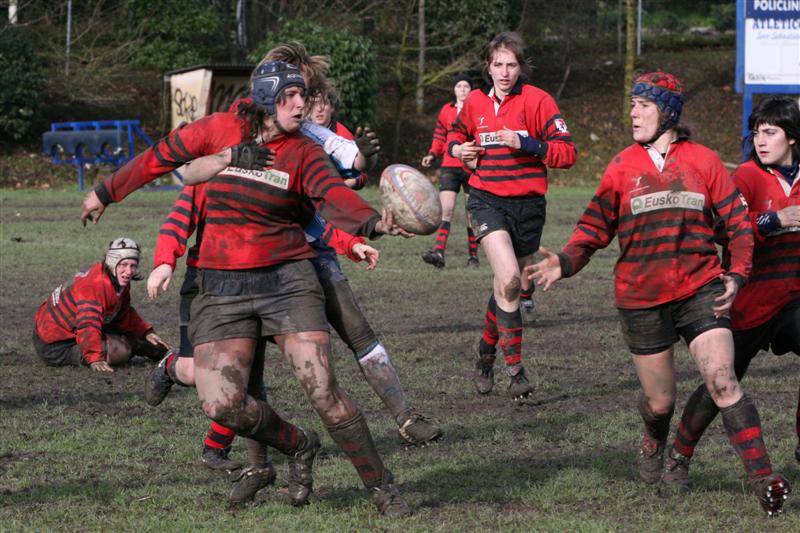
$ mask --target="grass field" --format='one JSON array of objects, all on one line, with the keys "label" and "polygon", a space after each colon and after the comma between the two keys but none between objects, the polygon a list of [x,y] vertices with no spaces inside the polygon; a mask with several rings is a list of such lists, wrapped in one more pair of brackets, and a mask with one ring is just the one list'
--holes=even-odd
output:
[{"label": "grass field", "polygon": [[[640,388],[620,334],[612,297],[612,271],[617,246],[600,252],[583,272],[545,294],[535,294],[539,320],[525,330],[523,358],[537,390],[529,402],[514,405],[505,394],[507,380],[499,365],[494,393],[479,398],[471,384],[472,344],[480,333],[492,275],[484,259],[479,269],[468,269],[462,208],[453,225],[445,270],[434,270],[419,259],[432,238],[380,239],[381,266],[372,274],[350,263],[344,266],[364,309],[389,350],[414,406],[441,422],[446,437],[428,448],[407,450],[397,445],[395,425],[362,378],[344,344],[333,342],[338,378],[364,410],[379,448],[416,515],[397,522],[380,517],[367,498],[349,462],[327,436],[276,349],[268,350],[266,379],[273,404],[291,420],[321,433],[324,449],[315,466],[316,490],[310,507],[290,508],[282,491],[288,471],[283,457],[274,457],[279,476],[276,489],[262,490],[253,506],[229,507],[226,479],[200,466],[199,451],[208,426],[192,389],[175,390],[158,409],[144,404],[141,388],[150,363],[129,365],[106,377],[81,368],[47,368],[37,360],[30,343],[33,316],[50,291],[80,269],[101,258],[105,246],[114,236],[131,236],[143,246],[148,273],[157,231],[176,193],[142,192],[109,209],[99,225],[83,228],[78,221],[80,194],[70,191],[0,191],[0,408],[4,428],[0,433],[0,530],[131,531],[241,530],[278,531],[800,531],[800,498],[789,499],[784,517],[768,521],[749,492],[741,464],[729,446],[719,419],[698,448],[691,471],[695,490],[690,496],[664,496],[636,479],[632,470],[641,423],[635,407]],[[793,457],[798,361],[791,354],[780,358],[763,354],[753,364],[743,387],[758,404],[774,465],[800,487],[800,470]],[[550,192],[544,246],[561,247],[593,190],[558,187]],[[132,291],[136,309],[170,339],[177,342],[177,286],[156,302],[146,300],[143,281]],[[684,346],[678,349],[679,410],[700,379]],[[244,447],[237,441],[233,455],[244,457]],[[365,194],[375,202],[375,188]]]}]

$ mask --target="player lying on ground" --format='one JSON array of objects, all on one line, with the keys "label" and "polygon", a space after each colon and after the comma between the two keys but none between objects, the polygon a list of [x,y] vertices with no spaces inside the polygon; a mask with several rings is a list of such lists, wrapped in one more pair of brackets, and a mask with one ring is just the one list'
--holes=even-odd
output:
[{"label": "player lying on ground", "polygon": [[[466,168],[462,162],[447,152],[446,137],[460,111],[467,96],[473,87],[470,76],[463,73],[454,75],[453,84],[454,100],[445,104],[440,110],[428,153],[421,160],[421,166],[428,169],[436,158],[443,157],[441,165],[439,178],[440,192],[439,196],[442,206],[442,222],[436,234],[434,248],[421,254],[423,261],[437,268],[445,268],[445,253],[458,192],[463,188],[466,208],[469,202],[469,181],[470,169]],[[469,222],[469,212],[467,209],[467,228],[469,257],[466,266],[478,267],[479,263],[477,255],[477,243],[474,232]]]},{"label": "player lying on ground", "polygon": [[70,282],[60,285],[40,307],[36,315],[33,339],[35,350],[45,363],[52,366],[87,365],[96,371],[110,373],[114,371],[112,367],[126,362],[135,354],[154,360],[161,359],[170,347],[138,314],[130,304],[130,282],[137,278],[141,250],[132,239],[118,238],[111,242],[103,260],[91,266],[87,271],[76,274]]},{"label": "player lying on ground", "polygon": [[[747,285],[738,292],[731,311],[735,355],[734,366],[737,379],[741,380],[753,359],[761,349],[780,355],[790,352],[800,355],[800,180],[797,175],[800,158],[800,109],[796,100],[781,96],[769,96],[760,102],[748,119],[750,134],[744,141],[749,158],[733,172],[734,183],[747,202],[755,240],[752,271]],[[698,442],[719,411],[704,383],[693,392],[685,407],[674,443],[666,458],[662,480],[669,485],[684,490],[690,490],[689,463]],[[795,458],[800,462],[800,396],[799,392],[795,430],[799,441],[795,451]]]},{"label": "player lying on ground", "polygon": [[[787,481],[772,469],[761,433],[761,426],[756,406],[742,391],[733,369],[734,348],[728,313],[739,288],[743,286],[751,270],[753,238],[745,205],[718,156],[708,148],[688,140],[688,132],[678,125],[683,102],[683,88],[676,76],[656,71],[636,78],[631,94],[632,144],[612,159],[595,194],[567,245],[557,254],[541,249],[545,259],[528,269],[545,291],[563,277],[570,277],[582,269],[596,250],[607,247],[617,235],[621,251],[615,268],[615,303],[619,311],[623,334],[630,349],[643,392],[639,405],[645,427],[637,463],[638,474],[647,483],[657,483],[661,479],[664,451],[675,403],[676,379],[673,357],[674,343],[683,336],[716,406],[720,409],[728,438],[743,462],[753,491],[768,514],[779,513],[789,489]],[[722,269],[714,241],[715,215],[720,220],[729,241],[730,268]]]},{"label": "player lying on ground", "polygon": [[522,320],[519,298],[530,298],[530,281],[521,279],[521,268],[533,263],[533,255],[538,248],[545,219],[547,168],[569,168],[576,162],[576,151],[566,124],[552,96],[540,89],[526,83],[531,77],[531,69],[523,56],[524,44],[519,34],[506,32],[498,35],[486,46],[484,73],[488,88],[472,90],[447,137],[449,154],[467,163],[478,163],[469,181],[471,192],[468,204],[470,222],[492,268],[493,286],[486,313],[484,331],[479,344],[473,381],[479,394],[488,394],[493,388],[495,352],[498,343],[503,354],[509,379],[508,393],[514,399],[527,398],[533,391],[522,364]]}]

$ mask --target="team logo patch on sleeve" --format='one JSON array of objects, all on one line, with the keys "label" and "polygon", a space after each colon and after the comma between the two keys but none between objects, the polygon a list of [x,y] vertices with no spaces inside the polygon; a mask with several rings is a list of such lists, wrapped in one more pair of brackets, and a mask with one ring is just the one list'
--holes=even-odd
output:
[{"label": "team logo patch on sleeve", "polygon": [[248,179],[260,182],[286,191],[289,187],[290,175],[285,172],[273,169],[266,169],[262,171],[258,170],[246,169],[228,166],[220,175],[231,177],[236,177]]},{"label": "team logo patch on sleeve", "polygon": [[558,118],[557,117],[554,121],[554,125],[556,129],[559,133],[565,134],[569,133],[567,125],[564,119]]},{"label": "team logo patch on sleeve", "polygon": [[659,192],[637,196],[630,200],[632,214],[636,215],[643,213],[667,209],[687,209],[699,211],[703,211],[705,196],[699,193],[684,191],[673,192],[671,191],[661,191]]}]

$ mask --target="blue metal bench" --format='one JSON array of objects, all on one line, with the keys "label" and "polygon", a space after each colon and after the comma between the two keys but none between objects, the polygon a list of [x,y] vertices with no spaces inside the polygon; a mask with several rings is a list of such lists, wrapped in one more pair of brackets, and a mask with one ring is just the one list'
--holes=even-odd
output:
[{"label": "blue metal bench", "polygon": [[[95,164],[104,163],[121,166],[135,157],[134,134],[138,135],[148,146],[152,146],[153,142],[140,127],[140,120],[109,120],[105,121],[92,121],[51,123],[51,131],[43,133],[43,153],[51,156],[53,164],[72,164],[78,168],[78,189],[84,191],[84,164]],[[182,181],[182,177],[177,171],[173,173]]]}]

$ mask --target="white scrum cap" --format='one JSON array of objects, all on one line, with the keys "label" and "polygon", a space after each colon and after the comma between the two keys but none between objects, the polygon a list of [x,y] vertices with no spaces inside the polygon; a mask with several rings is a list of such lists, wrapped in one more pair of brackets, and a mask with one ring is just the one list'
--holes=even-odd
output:
[{"label": "white scrum cap", "polygon": [[105,258],[105,263],[112,273],[116,273],[116,268],[119,262],[125,259],[135,259],[138,263],[141,253],[138,244],[132,239],[124,237],[120,237],[112,241],[109,245]]}]

